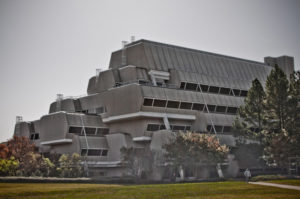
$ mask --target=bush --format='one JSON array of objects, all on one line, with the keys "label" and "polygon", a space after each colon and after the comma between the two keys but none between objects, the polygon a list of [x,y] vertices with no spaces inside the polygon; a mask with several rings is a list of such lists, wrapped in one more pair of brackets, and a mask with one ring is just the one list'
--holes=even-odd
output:
[{"label": "bush", "polygon": [[253,177],[252,176],[251,181],[262,181],[275,180],[279,180],[286,179],[287,177],[280,175],[261,175],[257,176]]},{"label": "bush", "polygon": [[83,168],[81,164],[81,159],[79,154],[75,153],[71,154],[73,155],[63,154],[59,159],[60,166],[57,168],[57,170],[60,174],[61,177],[81,177],[83,174]]},{"label": "bush", "polygon": [[9,176],[7,175],[11,176],[16,174],[17,169],[19,165],[19,162],[12,156],[11,155],[10,159],[0,159],[0,176]]}]

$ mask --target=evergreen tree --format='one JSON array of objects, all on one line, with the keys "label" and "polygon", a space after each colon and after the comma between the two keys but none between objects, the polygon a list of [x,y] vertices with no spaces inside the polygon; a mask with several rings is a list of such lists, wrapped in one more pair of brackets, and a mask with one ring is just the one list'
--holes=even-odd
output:
[{"label": "evergreen tree", "polygon": [[265,118],[268,123],[269,130],[273,130],[278,131],[277,132],[286,127],[286,124],[288,112],[287,107],[288,103],[288,94],[289,82],[285,74],[278,66],[279,65],[275,65],[275,67],[271,72],[267,79],[266,84],[266,99],[265,103],[266,107],[266,118]]},{"label": "evergreen tree", "polygon": [[292,73],[290,80],[289,96],[288,105],[288,124],[286,127],[286,128],[290,133],[291,136],[295,134],[296,133],[300,133],[300,71],[299,71]]},{"label": "evergreen tree", "polygon": [[265,93],[263,87],[258,79],[254,79],[252,82],[252,86],[248,92],[247,96],[245,99],[245,104],[244,106],[240,108],[239,113],[241,117],[253,127],[260,129],[262,129],[264,111],[263,102],[265,98]]}]

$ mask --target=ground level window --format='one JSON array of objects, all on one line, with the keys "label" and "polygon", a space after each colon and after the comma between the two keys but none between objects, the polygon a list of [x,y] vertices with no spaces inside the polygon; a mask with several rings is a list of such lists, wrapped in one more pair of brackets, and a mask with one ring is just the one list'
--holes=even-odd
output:
[{"label": "ground level window", "polygon": [[224,133],[228,133],[231,132],[231,126],[224,126],[223,131]]},{"label": "ground level window", "polygon": [[158,131],[160,129],[160,125],[158,124],[148,124],[147,129],[147,131]]},{"label": "ground level window", "polygon": [[185,126],[176,125],[172,125],[172,130],[175,131],[184,131],[185,130]]},{"label": "ground level window", "polygon": [[81,152],[81,156],[87,156],[85,155],[90,156],[107,156],[108,152],[108,150],[106,149],[82,149]]},{"label": "ground level window", "polygon": [[217,133],[222,133],[223,126],[215,125],[215,129]]},{"label": "ground level window", "polygon": [[212,126],[211,125],[207,125],[207,130],[208,132],[212,132],[213,130],[212,131]]},{"label": "ground level window", "polygon": [[161,124],[163,125],[160,125],[160,130],[165,130],[166,129],[165,125]]},{"label": "ground level window", "polygon": [[105,149],[103,150],[102,151],[101,156],[107,156],[108,152],[108,151],[109,150]]},{"label": "ground level window", "polygon": [[191,130],[191,126],[186,126],[185,130],[187,131]]}]

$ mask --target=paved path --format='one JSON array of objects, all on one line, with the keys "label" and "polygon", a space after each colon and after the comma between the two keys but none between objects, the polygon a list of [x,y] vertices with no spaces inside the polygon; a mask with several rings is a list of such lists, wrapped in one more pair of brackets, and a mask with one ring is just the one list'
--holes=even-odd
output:
[{"label": "paved path", "polygon": [[248,183],[258,185],[269,186],[288,189],[299,190],[300,192],[300,186],[287,185],[279,184],[272,183],[262,182],[250,182]]}]

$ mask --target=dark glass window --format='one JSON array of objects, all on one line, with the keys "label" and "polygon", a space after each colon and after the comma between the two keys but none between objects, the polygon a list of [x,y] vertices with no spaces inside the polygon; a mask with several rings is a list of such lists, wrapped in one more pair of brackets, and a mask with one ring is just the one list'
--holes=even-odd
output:
[{"label": "dark glass window", "polygon": [[188,90],[196,90],[197,88],[197,84],[193,83],[187,83],[185,89]]},{"label": "dark glass window", "polygon": [[245,97],[247,96],[248,91],[244,90],[241,90],[240,96]]},{"label": "dark glass window", "polygon": [[153,99],[151,99],[145,98],[144,101],[143,105],[146,106],[152,106]]},{"label": "dark glass window", "polygon": [[30,136],[30,140],[34,140],[34,134],[31,134]]},{"label": "dark glass window", "polygon": [[157,86],[159,87],[163,87],[165,84],[162,82],[156,82]]},{"label": "dark glass window", "polygon": [[240,96],[240,90],[238,89],[233,89],[234,96]]},{"label": "dark glass window", "polygon": [[218,93],[219,91],[219,87],[211,86],[209,88],[209,92],[212,93]]},{"label": "dark glass window", "polygon": [[35,140],[39,139],[39,134],[37,133],[34,134],[34,138]]},{"label": "dark glass window", "polygon": [[181,102],[180,107],[180,109],[186,109],[190,110],[192,106],[192,103],[185,102]]},{"label": "dark glass window", "polygon": [[165,125],[160,125],[160,130],[165,130],[166,129]]},{"label": "dark glass window", "polygon": [[222,133],[223,126],[215,125],[215,129],[217,133]]},{"label": "dark glass window", "polygon": [[[95,135],[96,129],[96,128],[85,127],[85,131],[86,135]],[[83,131],[83,133],[84,133],[84,132]]]},{"label": "dark glass window", "polygon": [[214,112],[215,111],[215,107],[217,106],[213,105],[207,105],[208,109],[210,112]]},{"label": "dark glass window", "polygon": [[191,130],[191,126],[186,126],[185,130],[187,131]]},{"label": "dark glass window", "polygon": [[234,114],[236,114],[238,109],[239,108],[233,107],[228,107],[227,109],[227,113]]},{"label": "dark glass window", "polygon": [[102,152],[101,156],[107,156],[108,152],[108,150],[107,149],[103,149]]},{"label": "dark glass window", "polygon": [[105,135],[109,134],[109,128],[98,128],[97,130],[97,134],[100,135]]},{"label": "dark glass window", "polygon": [[228,133],[231,132],[231,126],[224,126],[223,131],[224,133]]},{"label": "dark glass window", "polygon": [[99,149],[88,149],[88,156],[100,156],[101,154],[101,150]]},{"label": "dark glass window", "polygon": [[184,89],[186,84],[186,82],[181,82],[180,87],[180,89]]},{"label": "dark glass window", "polygon": [[207,109],[206,105],[205,107],[204,105],[204,110],[202,111],[207,112],[208,112]]},{"label": "dark glass window", "polygon": [[221,113],[226,113],[226,106],[217,106],[216,108],[216,112]]},{"label": "dark glass window", "polygon": [[81,152],[81,156],[83,156],[87,155],[87,149],[82,149]]},{"label": "dark glass window", "polygon": [[166,107],[166,100],[161,100],[155,99],[153,105],[153,106],[158,107]]},{"label": "dark glass window", "polygon": [[143,85],[147,85],[148,83],[148,81],[146,80],[138,80],[139,84]]},{"label": "dark glass window", "polygon": [[156,131],[160,129],[160,125],[158,124],[148,124],[147,129],[147,131]]},{"label": "dark glass window", "polygon": [[172,130],[175,131],[184,131],[185,130],[185,126],[175,125],[171,126],[173,127]]},{"label": "dark glass window", "polygon": [[202,92],[207,92],[209,87],[206,85],[200,85]]},{"label": "dark glass window", "polygon": [[229,95],[230,91],[230,88],[220,88],[220,94],[222,94]]},{"label": "dark glass window", "polygon": [[213,130],[212,131],[212,126],[211,125],[207,125],[207,130],[208,132],[212,132]]},{"label": "dark glass window", "polygon": [[203,104],[194,103],[192,109],[195,110],[202,111],[204,106]]},{"label": "dark glass window", "polygon": [[180,102],[176,101],[168,101],[167,103],[167,107],[170,108],[179,108],[179,106]]},{"label": "dark glass window", "polygon": [[73,133],[79,135],[81,134],[82,128],[83,127],[76,127],[70,126],[69,129],[69,133]]}]

